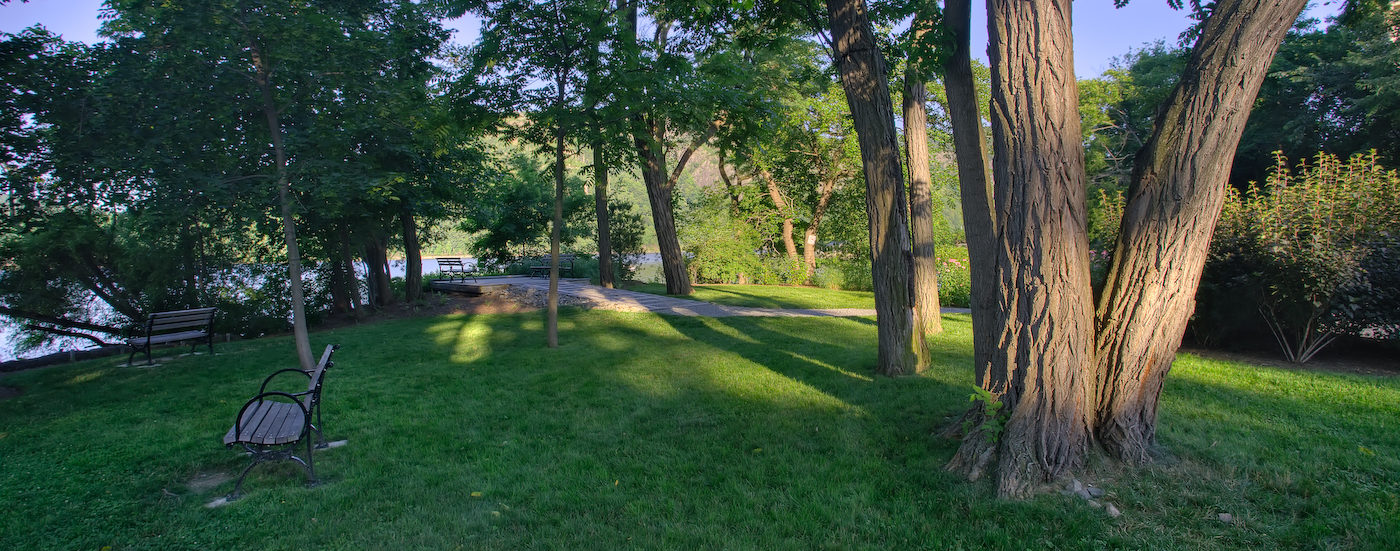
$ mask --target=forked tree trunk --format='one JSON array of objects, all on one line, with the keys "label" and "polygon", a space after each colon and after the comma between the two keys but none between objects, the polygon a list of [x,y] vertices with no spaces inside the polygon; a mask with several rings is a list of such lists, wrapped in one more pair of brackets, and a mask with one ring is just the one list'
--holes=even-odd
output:
[{"label": "forked tree trunk", "polygon": [[970,304],[974,335],[974,370],[978,385],[983,385],[993,350],[997,347],[994,315],[1000,303],[1000,287],[994,279],[995,253],[998,247],[991,198],[991,183],[987,172],[990,165],[971,63],[969,49],[971,0],[946,0],[944,21],[953,46],[945,65],[945,87],[948,103],[947,109],[952,126],[965,232],[969,253],[971,291]]},{"label": "forked tree trunk", "polygon": [[965,460],[969,476],[978,473],[995,449],[997,494],[1006,497],[1019,497],[1081,465],[1090,436],[1093,332],[1086,224],[1085,182],[1076,85],[1073,72],[1070,0],[989,0],[988,11],[992,75],[995,222],[1005,245],[996,251],[995,280],[1007,291],[993,327],[1000,345],[981,384],[1003,403],[1005,422],[999,437],[980,430],[966,436],[954,460]]},{"label": "forked tree trunk", "polygon": [[826,0],[832,34],[832,45],[856,131],[867,185],[866,202],[869,224],[873,279],[877,316],[878,347],[876,372],[894,377],[911,373],[914,366],[909,278],[910,256],[904,188],[886,69],[883,58],[877,47],[864,0]]},{"label": "forked tree trunk", "polygon": [[252,59],[256,72],[256,81],[261,93],[263,111],[274,149],[280,210],[283,226],[292,306],[294,343],[301,369],[308,370],[315,368],[315,360],[310,346],[305,311],[305,302],[300,254],[298,246],[289,179],[287,171],[287,157],[271,79],[271,68],[267,66],[260,49],[251,45]]},{"label": "forked tree trunk", "polygon": [[781,230],[781,236],[786,256],[789,260],[795,261],[798,257],[797,247],[794,239],[795,227],[792,216],[792,209],[782,194],[777,182],[771,173],[765,169],[759,169],[759,173],[765,183],[770,198],[773,202],[776,209],[782,219]]},{"label": "forked tree trunk", "polygon": [[[914,333],[917,340],[922,341],[924,336],[942,333],[941,312],[938,290],[938,272],[933,224],[932,190],[927,137],[927,115],[926,111],[927,91],[922,74],[914,67],[915,61],[911,58],[905,77],[903,105],[906,148],[909,176],[910,223],[912,227],[914,284],[913,298],[914,314]],[[919,359],[917,368],[920,372],[928,367],[926,347],[921,343],[915,348]]]},{"label": "forked tree trunk", "polygon": [[1111,455],[1132,464],[1150,461],[1155,439],[1158,398],[1194,306],[1195,294],[1208,250],[1209,241],[1223,204],[1224,189],[1235,151],[1252,104],[1278,46],[1306,4],[1305,0],[1220,0],[1206,22],[1181,79],[1158,117],[1154,133],[1138,154],[1112,266],[1096,310],[1097,439]]},{"label": "forked tree trunk", "polygon": [[658,245],[668,295],[689,295],[692,291],[689,275],[685,267],[683,252],[679,244],[672,205],[674,189],[668,177],[659,135],[661,129],[654,120],[647,118],[642,122],[647,131],[636,134],[635,139],[642,165],[642,174],[652,212],[653,226],[658,239]]},{"label": "forked tree trunk", "polygon": [[367,279],[370,289],[370,304],[377,307],[387,306],[393,302],[392,288],[387,263],[387,238],[379,231],[375,229],[370,239],[365,245],[365,259],[367,270]]},{"label": "forked tree trunk", "polygon": [[418,300],[421,296],[422,284],[422,267],[421,248],[418,240],[416,220],[413,212],[407,203],[403,203],[400,215],[403,233],[403,240],[406,258],[405,287],[405,300],[410,303]]}]

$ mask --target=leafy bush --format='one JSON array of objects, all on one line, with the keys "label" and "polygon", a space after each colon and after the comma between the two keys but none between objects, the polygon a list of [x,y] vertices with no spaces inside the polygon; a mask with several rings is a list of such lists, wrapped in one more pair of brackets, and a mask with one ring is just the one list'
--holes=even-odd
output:
[{"label": "leafy bush", "polygon": [[1291,172],[1281,154],[1263,189],[1254,186],[1242,194],[1229,189],[1200,290],[1197,322],[1213,333],[1237,332],[1229,323],[1242,323],[1238,309],[1257,310],[1280,348],[1290,361],[1305,362],[1339,335],[1393,336],[1400,317],[1393,295],[1383,288],[1398,279],[1392,232],[1400,227],[1400,176],[1379,166],[1375,154],[1354,156],[1345,164],[1332,155],[1318,154],[1312,166],[1301,162],[1297,173]]}]

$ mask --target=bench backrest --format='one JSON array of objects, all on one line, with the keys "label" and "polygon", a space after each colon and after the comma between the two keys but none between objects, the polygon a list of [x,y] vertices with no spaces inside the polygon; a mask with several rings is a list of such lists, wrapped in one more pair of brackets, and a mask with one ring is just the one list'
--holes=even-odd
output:
[{"label": "bench backrest", "polygon": [[449,271],[449,268],[456,268],[458,271],[464,267],[463,261],[459,258],[444,257],[442,258],[437,258],[436,261],[440,271]]},{"label": "bench backrest", "polygon": [[207,331],[211,328],[216,308],[209,307],[184,310],[153,313],[149,315],[146,325],[146,331],[148,335],[197,328],[203,328]]}]

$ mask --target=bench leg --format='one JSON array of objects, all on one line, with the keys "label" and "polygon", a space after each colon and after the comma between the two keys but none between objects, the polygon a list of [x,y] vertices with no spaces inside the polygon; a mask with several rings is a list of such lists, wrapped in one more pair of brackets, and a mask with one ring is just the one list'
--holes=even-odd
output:
[{"label": "bench leg", "polygon": [[241,487],[248,473],[260,462],[257,457],[257,452],[251,452],[254,453],[254,458],[246,468],[242,471],[234,489],[231,493],[227,495],[225,499],[230,502],[239,499],[241,496]]},{"label": "bench leg", "polygon": [[309,479],[307,483],[307,487],[313,487],[319,485],[319,483],[314,470],[313,441],[308,433],[307,444],[307,458],[305,464],[308,473]]}]

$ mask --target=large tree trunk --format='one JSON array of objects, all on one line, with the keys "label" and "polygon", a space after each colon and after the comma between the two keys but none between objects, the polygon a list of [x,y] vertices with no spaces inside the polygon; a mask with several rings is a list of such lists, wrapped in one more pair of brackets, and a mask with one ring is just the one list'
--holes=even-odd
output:
[{"label": "large tree trunk", "polygon": [[794,239],[795,227],[790,206],[783,196],[776,180],[768,170],[759,168],[759,173],[765,182],[768,193],[782,219],[781,232],[781,237],[786,255],[789,260],[796,260],[798,256],[796,244]]},{"label": "large tree trunk", "polygon": [[1158,398],[1194,306],[1194,298],[1212,234],[1223,203],[1224,189],[1235,151],[1252,103],[1279,45],[1306,4],[1305,0],[1220,0],[1207,21],[1180,81],[1157,120],[1154,133],[1138,154],[1112,266],[1097,308],[1097,439],[1111,455],[1131,463],[1149,462],[1154,445]]},{"label": "large tree trunk", "polygon": [[977,384],[983,385],[992,353],[996,348],[995,316],[1000,300],[1000,287],[994,279],[995,252],[998,248],[993,212],[991,184],[987,171],[990,165],[971,63],[969,43],[971,0],[946,0],[944,20],[953,48],[946,60],[944,80],[957,164],[965,232],[969,253],[971,289],[970,304],[974,335],[974,373],[978,374]]},{"label": "large tree trunk", "polygon": [[910,373],[914,365],[909,279],[910,254],[903,180],[885,64],[876,44],[864,0],[826,0],[832,32],[832,45],[857,134],[867,184],[866,197],[877,317],[878,347],[876,372],[894,376]]},{"label": "large tree trunk", "polygon": [[360,281],[355,267],[351,241],[351,234],[347,222],[342,221],[338,228],[340,253],[339,260],[343,267],[346,288],[349,293],[351,311],[358,311],[362,306],[362,299],[360,287]]},{"label": "large tree trunk", "polygon": [[597,225],[598,260],[600,285],[606,288],[615,288],[615,278],[610,237],[610,223],[608,209],[608,170],[603,151],[603,144],[600,140],[593,143],[593,157],[595,181],[595,209]]},{"label": "large tree trunk", "polygon": [[672,205],[674,189],[668,178],[662,143],[664,129],[656,121],[644,117],[643,125],[647,130],[635,134],[635,142],[640,154],[642,173],[652,213],[653,225],[658,241],[667,294],[676,295],[690,295],[692,289],[681,248],[679,244]]},{"label": "large tree trunk", "polygon": [[998,494],[1007,497],[1019,497],[1081,465],[1090,435],[1093,334],[1083,161],[1076,84],[1073,71],[1070,0],[988,0],[992,78],[995,216],[1005,245],[996,252],[995,280],[1007,291],[993,327],[1001,347],[993,354],[987,374],[979,376],[983,386],[1003,404],[1006,420],[999,437],[981,429],[966,436],[954,461],[963,460],[970,477],[980,472],[979,460],[989,457],[988,450],[995,449]]},{"label": "large tree trunk", "polygon": [[416,301],[420,298],[422,289],[422,267],[421,248],[418,240],[416,220],[413,212],[407,203],[403,203],[400,215],[403,233],[403,240],[406,258],[405,289],[405,300],[410,303]]},{"label": "large tree trunk", "polygon": [[365,261],[367,269],[367,279],[370,290],[370,304],[377,307],[385,307],[393,302],[393,295],[387,263],[387,238],[376,229],[365,245]]},{"label": "large tree trunk", "polygon": [[[942,333],[941,312],[938,290],[938,272],[933,225],[932,187],[927,137],[927,115],[926,111],[927,91],[922,73],[915,67],[915,60],[911,58],[905,76],[903,104],[905,137],[909,176],[910,223],[912,227],[914,284],[914,333],[917,340],[922,341],[925,335]],[[921,371],[928,367],[926,347],[920,342],[916,350],[919,359],[917,369]]]},{"label": "large tree trunk", "polygon": [[315,368],[315,360],[310,346],[305,311],[305,302],[300,254],[297,241],[289,178],[287,172],[287,158],[271,80],[271,69],[267,67],[259,49],[255,46],[251,48],[253,64],[256,70],[256,80],[262,96],[262,107],[273,145],[276,168],[280,214],[282,219],[292,305],[294,342],[301,369],[308,370]]},{"label": "large tree trunk", "polygon": [[351,297],[352,287],[350,283],[352,275],[346,273],[348,269],[353,269],[343,261],[342,256],[345,250],[345,245],[342,240],[344,233],[342,224],[337,222],[333,227],[326,230],[328,249],[330,258],[328,262],[331,271],[329,288],[331,297],[331,311],[338,314],[348,314],[351,310]]}]

